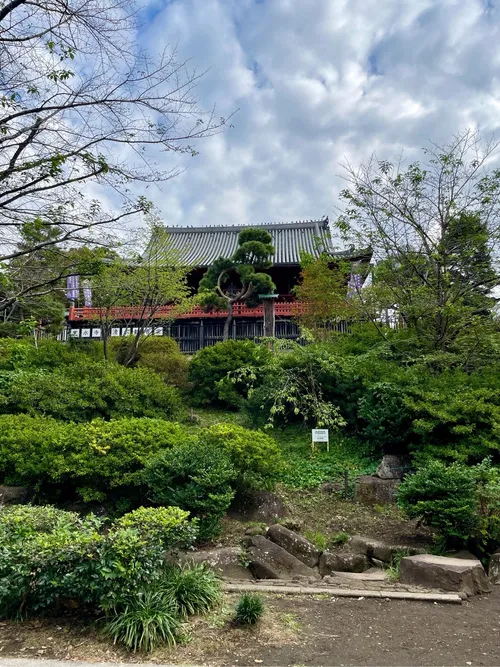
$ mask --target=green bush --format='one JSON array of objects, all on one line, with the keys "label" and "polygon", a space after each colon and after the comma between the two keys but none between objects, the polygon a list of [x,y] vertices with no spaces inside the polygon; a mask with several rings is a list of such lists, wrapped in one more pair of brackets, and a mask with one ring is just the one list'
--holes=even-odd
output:
[{"label": "green bush", "polygon": [[[0,614],[5,617],[35,614],[47,611],[58,611],[68,601],[84,610],[113,609],[123,595],[123,591],[133,592],[160,579],[164,570],[164,554],[166,549],[192,544],[196,535],[196,526],[187,521],[188,514],[176,508],[151,509],[126,515],[105,532],[103,520],[91,515],[83,519],[73,514],[51,509],[7,507],[0,514]],[[29,531],[20,531],[12,527],[25,522],[32,527]],[[42,531],[34,530],[38,525]]]},{"label": "green bush", "polygon": [[4,338],[0,339],[0,370],[28,370],[41,369],[50,370],[71,365],[90,360],[99,361],[103,358],[101,342],[96,341],[85,341],[83,345],[77,345],[78,341],[71,339],[67,344],[51,339],[43,339],[35,345],[32,337],[20,339]]},{"label": "green bush", "polygon": [[220,521],[226,512],[234,495],[232,485],[237,475],[226,452],[219,447],[194,441],[181,444],[170,450],[163,451],[157,456],[150,460],[145,470],[144,478],[149,488],[152,501],[157,504],[174,505],[189,511],[194,516],[199,518],[199,534],[201,539],[212,539],[220,533]]},{"label": "green bush", "polygon": [[444,372],[436,376],[426,373],[417,378],[406,391],[404,397],[406,408],[412,417],[412,430],[414,434],[412,450],[418,461],[422,462],[434,458],[439,458],[445,461],[456,461],[472,464],[477,463],[485,457],[492,455],[496,461],[500,461],[500,376],[499,369],[493,367],[490,372],[484,371],[480,374],[468,375],[462,371]]},{"label": "green bush", "polygon": [[71,499],[77,492],[84,500],[103,499],[116,489],[134,488],[142,484],[142,472],[147,462],[154,454],[185,441],[185,429],[177,424],[157,419],[133,418],[77,424],[60,422],[49,417],[21,415],[0,415],[0,477],[8,483],[22,484],[50,496],[62,495]]},{"label": "green bush", "polygon": [[236,485],[240,488],[267,488],[272,487],[280,472],[282,465],[281,453],[277,444],[271,437],[260,431],[254,431],[232,424],[219,423],[200,431],[200,440],[203,446],[214,447],[226,452],[237,474]]},{"label": "green bush", "polygon": [[147,507],[141,507],[127,514],[116,520],[114,530],[130,529],[136,531],[143,539],[156,541],[161,544],[164,551],[175,547],[187,548],[194,543],[198,532],[197,521],[188,523],[189,512],[174,506],[157,508]]},{"label": "green bush", "polygon": [[409,412],[404,403],[403,387],[387,382],[375,384],[367,389],[363,396],[359,400],[358,416],[365,424],[362,432],[367,441],[382,454],[399,454],[407,452],[411,433],[411,420]]},{"label": "green bush", "polygon": [[287,341],[279,344],[261,377],[257,377],[251,368],[244,368],[232,374],[241,382],[246,381],[248,398],[246,408],[257,423],[267,422],[269,426],[280,426],[290,422],[299,422],[306,423],[314,427],[325,427],[332,431],[346,425],[335,397],[329,395],[332,385],[336,385],[342,371],[340,364],[327,348],[319,345],[307,347]]},{"label": "green bush", "polygon": [[244,593],[240,598],[237,604],[235,618],[236,623],[240,625],[255,625],[264,613],[264,602],[261,596],[256,594]]},{"label": "green bush", "polygon": [[229,340],[200,350],[191,361],[189,369],[189,381],[193,384],[189,395],[193,403],[200,405],[218,404],[230,407],[239,407],[247,394],[246,383],[231,382],[228,378],[228,374],[243,367],[251,367],[258,377],[262,374],[270,357],[270,351],[263,345],[259,345],[247,340],[243,341]]},{"label": "green bush", "polygon": [[[181,352],[178,344],[173,338],[149,336],[140,340],[138,349],[131,365],[146,368],[154,371],[161,376],[164,381],[171,385],[178,387],[185,387],[187,383],[189,361]],[[121,364],[125,363],[129,358],[132,344],[134,339],[130,337],[111,339],[111,351],[116,361]]]},{"label": "green bush", "polygon": [[500,545],[500,469],[491,465],[487,459],[477,466],[470,467],[457,463],[447,464],[436,460],[419,469],[412,475],[408,476],[398,490],[398,503],[408,517],[417,519],[436,529],[442,538],[446,547],[450,548],[467,546],[480,555],[490,553]]},{"label": "green bush", "polygon": [[398,504],[409,517],[418,519],[433,527],[451,543],[464,544],[475,531],[477,527],[478,517],[478,506],[476,494],[476,485],[474,473],[470,468],[455,463],[447,465],[439,461],[433,461],[427,466],[418,470],[415,474],[408,476],[398,490]]},{"label": "green bush", "polygon": [[160,377],[152,371],[144,368],[136,369],[124,368],[116,364],[108,364],[101,362],[83,361],[79,359],[77,363],[51,371],[45,369],[21,370],[4,373],[0,379],[0,409],[5,413],[43,414],[67,421],[88,421],[98,418],[108,419],[124,416],[149,417],[170,417],[179,413],[181,402],[176,389],[166,386]]},{"label": "green bush", "polygon": [[3,538],[8,542],[32,538],[39,534],[49,534],[61,528],[74,529],[81,526],[81,518],[77,513],[61,510],[51,506],[18,505],[20,506],[7,506],[0,516],[0,528]]}]

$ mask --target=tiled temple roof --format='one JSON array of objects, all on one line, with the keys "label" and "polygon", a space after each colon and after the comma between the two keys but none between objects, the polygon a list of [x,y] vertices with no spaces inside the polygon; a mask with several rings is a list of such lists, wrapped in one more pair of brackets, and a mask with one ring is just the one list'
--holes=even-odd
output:
[{"label": "tiled temple roof", "polygon": [[[170,248],[177,252],[181,261],[189,266],[208,267],[219,257],[231,257],[237,248],[238,234],[245,226],[233,226],[175,227],[166,228],[167,235],[166,242]],[[341,256],[348,253],[338,253],[334,251],[330,236],[328,218],[320,220],[302,221],[287,223],[276,223],[246,226],[251,228],[258,227],[266,229],[271,235],[275,253],[272,260],[275,266],[299,265],[301,252],[305,252],[317,256],[323,252],[329,253],[335,256]]]}]

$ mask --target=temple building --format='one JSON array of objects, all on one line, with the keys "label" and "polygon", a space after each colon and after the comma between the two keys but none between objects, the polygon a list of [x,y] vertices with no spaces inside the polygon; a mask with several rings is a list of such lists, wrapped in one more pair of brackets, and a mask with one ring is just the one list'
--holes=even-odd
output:
[{"label": "temple building", "polygon": [[[251,226],[262,227],[271,234],[274,248],[273,265],[269,272],[276,286],[277,297],[274,303],[275,327],[275,337],[295,339],[300,336],[296,318],[302,306],[293,297],[293,288],[299,281],[301,255],[306,252],[316,257],[325,252],[334,258],[343,257],[352,261],[369,261],[370,255],[366,253],[336,252],[331,242],[328,217],[321,220],[302,221]],[[192,268],[187,278],[190,286],[195,292],[203,275],[212,262],[220,257],[231,257],[237,248],[239,233],[243,226],[173,227],[167,229],[169,248],[175,250],[183,264]],[[205,312],[197,306],[174,321],[168,318],[169,309],[167,305],[156,314],[158,323],[150,333],[154,335],[170,335],[178,341],[182,351],[191,354],[222,339],[224,321],[227,315],[224,311]],[[242,303],[235,305],[231,336],[235,339],[255,339],[264,335],[263,305],[251,309]],[[96,313],[94,308],[71,306],[68,316],[69,335],[79,338],[100,338],[100,331],[95,324]],[[127,326],[113,328],[112,335],[119,336],[133,333],[133,309],[123,308],[123,319]]]}]

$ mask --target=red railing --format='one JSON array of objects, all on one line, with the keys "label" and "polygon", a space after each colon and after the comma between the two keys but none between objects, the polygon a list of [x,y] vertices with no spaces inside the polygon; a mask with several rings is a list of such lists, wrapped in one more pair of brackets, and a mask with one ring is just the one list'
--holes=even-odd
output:
[{"label": "red railing", "polygon": [[[227,311],[215,311],[207,312],[199,307],[195,307],[187,312],[176,314],[173,306],[162,306],[152,312],[152,317],[156,319],[180,319],[203,318],[227,318]],[[140,319],[145,316],[150,317],[149,313],[145,313],[141,307],[112,307],[110,314],[112,319],[128,321]],[[101,309],[88,307],[70,307],[68,321],[86,321],[99,320],[101,313]],[[303,304],[299,302],[287,301],[276,301],[275,306],[275,315],[281,317],[293,317],[303,313]],[[250,308],[237,302],[232,310],[235,317],[263,318],[263,307]]]}]

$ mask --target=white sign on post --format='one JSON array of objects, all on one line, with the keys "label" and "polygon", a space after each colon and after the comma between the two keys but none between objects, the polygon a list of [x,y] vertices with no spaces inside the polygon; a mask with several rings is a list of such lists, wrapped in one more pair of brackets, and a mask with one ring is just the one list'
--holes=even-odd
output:
[{"label": "white sign on post", "polygon": [[315,443],[320,442],[327,442],[327,451],[329,451],[329,434],[328,429],[312,429],[312,436],[313,450]]}]

